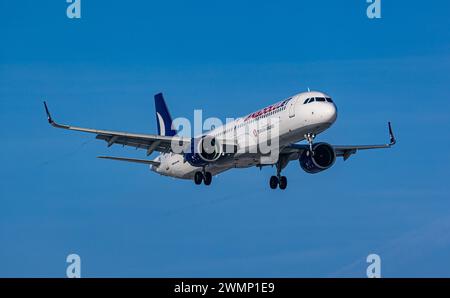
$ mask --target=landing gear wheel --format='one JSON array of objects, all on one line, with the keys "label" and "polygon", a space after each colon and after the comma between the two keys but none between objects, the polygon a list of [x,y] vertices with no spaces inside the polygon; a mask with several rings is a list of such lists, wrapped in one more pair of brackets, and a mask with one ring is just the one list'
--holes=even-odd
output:
[{"label": "landing gear wheel", "polygon": [[276,189],[277,187],[279,182],[278,177],[274,176],[271,176],[270,181],[270,185],[271,189]]},{"label": "landing gear wheel", "polygon": [[286,189],[287,185],[287,180],[286,176],[281,176],[279,180],[279,188],[282,190]]},{"label": "landing gear wheel", "polygon": [[202,182],[204,178],[202,173],[200,172],[196,172],[194,175],[194,181],[196,185],[200,185]]},{"label": "landing gear wheel", "polygon": [[209,172],[205,172],[204,177],[204,184],[208,186],[209,185],[211,184],[212,180],[212,174]]}]

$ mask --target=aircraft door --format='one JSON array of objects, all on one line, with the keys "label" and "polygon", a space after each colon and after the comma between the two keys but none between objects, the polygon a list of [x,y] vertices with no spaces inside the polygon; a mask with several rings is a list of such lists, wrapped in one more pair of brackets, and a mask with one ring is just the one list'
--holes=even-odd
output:
[{"label": "aircraft door", "polygon": [[296,99],[291,99],[289,103],[289,118],[291,118],[295,117],[295,107]]}]

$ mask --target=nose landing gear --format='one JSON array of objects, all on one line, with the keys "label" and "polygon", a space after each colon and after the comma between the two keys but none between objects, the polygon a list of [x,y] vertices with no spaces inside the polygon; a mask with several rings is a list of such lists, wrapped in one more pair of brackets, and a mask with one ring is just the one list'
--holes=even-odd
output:
[{"label": "nose landing gear", "polygon": [[308,133],[304,135],[304,137],[307,141],[308,142],[311,154],[313,154],[314,153],[312,149],[314,138],[315,140],[316,135],[313,133]]}]

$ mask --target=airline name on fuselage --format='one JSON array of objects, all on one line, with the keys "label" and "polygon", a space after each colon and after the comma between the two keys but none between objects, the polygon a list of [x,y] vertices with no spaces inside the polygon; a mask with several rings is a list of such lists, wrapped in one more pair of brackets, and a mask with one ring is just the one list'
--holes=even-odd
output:
[{"label": "airline name on fuselage", "polygon": [[257,118],[270,112],[277,109],[285,106],[291,99],[291,98],[285,100],[275,104],[267,107],[263,109],[253,113],[247,116],[244,120],[245,121],[249,121],[247,120],[252,119]]}]

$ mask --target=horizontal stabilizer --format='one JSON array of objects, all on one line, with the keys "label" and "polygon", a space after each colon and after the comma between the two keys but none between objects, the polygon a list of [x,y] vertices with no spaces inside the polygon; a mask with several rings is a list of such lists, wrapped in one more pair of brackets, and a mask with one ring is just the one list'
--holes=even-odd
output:
[{"label": "horizontal stabilizer", "polygon": [[151,165],[158,167],[160,164],[160,162],[158,162],[150,160],[135,159],[129,158],[114,157],[108,156],[98,156],[98,158],[105,159],[115,160],[122,161],[138,163],[146,164]]}]

